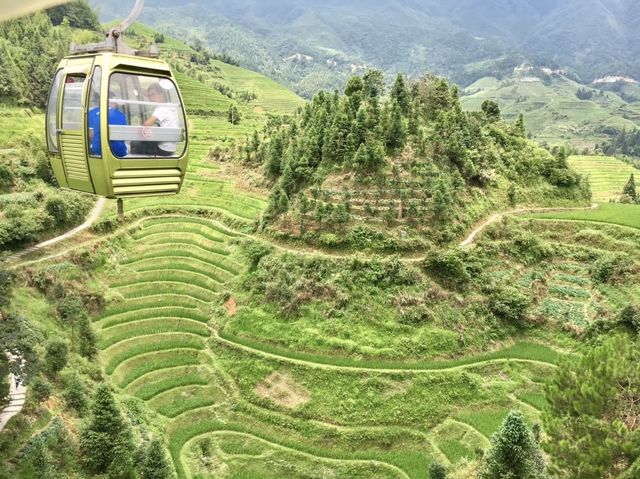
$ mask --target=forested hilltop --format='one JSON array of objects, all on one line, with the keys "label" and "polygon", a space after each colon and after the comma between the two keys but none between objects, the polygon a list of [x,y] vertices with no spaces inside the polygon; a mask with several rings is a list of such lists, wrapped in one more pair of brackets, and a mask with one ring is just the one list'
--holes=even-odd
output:
[{"label": "forested hilltop", "polygon": [[331,248],[369,248],[394,252],[429,249],[435,244],[447,243],[460,236],[472,224],[492,211],[513,208],[519,205],[556,205],[586,203],[590,198],[588,182],[568,167],[566,150],[557,147],[551,153],[526,139],[523,115],[512,125],[501,120],[499,107],[495,102],[485,101],[478,112],[464,112],[459,104],[458,88],[435,76],[426,76],[409,84],[403,75],[398,75],[387,97],[382,71],[370,70],[361,77],[355,76],[349,81],[344,94],[321,92],[295,115],[273,119],[261,134],[256,133],[241,147],[240,156],[247,165],[263,167],[265,176],[273,184],[269,205],[261,226],[278,237],[300,239]]}]

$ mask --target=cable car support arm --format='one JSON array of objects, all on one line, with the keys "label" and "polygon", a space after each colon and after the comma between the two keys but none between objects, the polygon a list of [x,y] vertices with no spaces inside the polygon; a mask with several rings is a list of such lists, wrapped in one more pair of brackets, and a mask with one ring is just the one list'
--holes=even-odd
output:
[{"label": "cable car support arm", "polygon": [[121,54],[153,57],[159,57],[159,52],[156,46],[153,44],[148,52],[140,52],[127,46],[122,39],[122,34],[137,21],[144,7],[144,0],[136,0],[135,6],[129,15],[116,27],[109,30],[106,34],[106,39],[104,42],[79,46],[74,44],[70,45],[72,54],[94,53],[108,51]]}]

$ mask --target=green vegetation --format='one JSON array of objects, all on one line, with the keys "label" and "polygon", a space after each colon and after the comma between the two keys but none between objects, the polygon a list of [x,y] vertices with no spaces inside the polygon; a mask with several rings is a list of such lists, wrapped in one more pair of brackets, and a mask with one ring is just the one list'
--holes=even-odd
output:
[{"label": "green vegetation", "polygon": [[425,77],[409,85],[399,74],[388,99],[383,101],[384,83],[381,73],[375,70],[351,79],[343,96],[321,92],[293,117],[286,117],[269,123],[262,136],[256,134],[237,151],[249,167],[261,166],[273,185],[269,205],[261,226],[273,237],[308,243],[327,248],[403,252],[426,249],[451,242],[494,208],[506,208],[508,192],[515,184],[519,193],[511,195],[511,203],[561,204],[589,200],[587,183],[568,167],[565,149],[557,148],[551,154],[525,139],[521,125],[501,122],[499,109],[494,102],[484,102],[481,112],[463,113],[460,107],[457,88],[436,77]]},{"label": "green vegetation", "polygon": [[556,219],[560,220],[605,223],[624,226],[637,229],[640,229],[640,209],[637,205],[618,204],[604,203],[599,205],[597,209],[591,210],[541,213],[533,215],[527,215],[527,217],[538,219]]},{"label": "green vegetation", "polygon": [[583,175],[589,178],[594,201],[605,202],[611,200],[618,200],[623,193],[624,187],[628,180],[630,175],[637,173],[636,169],[620,160],[613,157],[597,156],[571,156],[568,161],[571,167]]},{"label": "green vegetation", "polygon": [[612,477],[631,478],[639,472],[638,432],[634,425],[636,414],[634,405],[638,398],[639,381],[637,363],[640,353],[638,346],[626,336],[617,336],[606,340],[601,346],[589,352],[577,363],[569,363],[558,369],[547,389],[547,397],[551,406],[545,416],[545,429],[549,435],[544,446],[551,455],[554,473],[580,478]]},{"label": "green vegetation", "polygon": [[[476,110],[486,99],[498,102],[505,120],[515,121],[522,112],[525,116],[525,124],[528,134],[536,140],[554,145],[571,144],[581,150],[585,148],[593,149],[596,145],[608,142],[612,135],[619,131],[636,129],[640,120],[638,104],[633,100],[613,91],[609,91],[598,85],[588,87],[588,95],[583,98],[578,97],[576,93],[585,90],[582,84],[575,80],[565,72],[550,72],[546,69],[525,66],[520,68],[514,73],[505,77],[486,76],[463,89],[461,101],[465,109]],[[607,154],[614,154],[614,151],[607,150]]]},{"label": "green vegetation", "polygon": [[[632,378],[640,296],[640,231],[615,224],[510,216],[483,229],[473,247],[461,250],[451,243],[490,211],[532,204],[586,205],[589,187],[568,165],[566,148],[545,151],[524,138],[523,118],[510,125],[501,120],[499,104],[487,100],[476,113],[462,113],[455,88],[432,76],[411,85],[400,74],[385,100],[383,75],[375,69],[350,81],[344,96],[323,93],[308,105],[264,77],[221,62],[199,45],[191,47],[138,24],[128,38],[135,42],[161,41],[163,53],[179,72],[193,128],[193,158],[186,187],[178,197],[128,200],[126,221],[119,225],[108,211],[92,232],[58,256],[0,271],[0,336],[4,348],[26,359],[24,364],[0,362],[0,375],[12,369],[28,382],[28,399],[23,413],[12,419],[0,437],[0,477],[34,478],[41,474],[75,479],[98,473],[111,478],[272,478],[343,477],[369,479],[468,479],[480,477],[540,477],[543,470],[538,440],[571,433],[571,445],[583,439],[567,403],[589,413],[588,446],[611,464],[626,466],[628,479],[639,454],[631,427],[618,448],[602,446],[630,420],[625,394],[610,389],[605,378]],[[561,440],[548,458],[559,472],[571,465]],[[595,379],[594,366],[613,364],[620,350],[625,360]],[[570,212],[585,215],[633,205],[605,204],[602,209]],[[60,219],[70,208],[58,202],[47,210]],[[237,126],[227,120],[232,105],[243,117]],[[344,251],[329,253],[311,249],[315,245]],[[612,344],[609,335],[629,334]],[[602,391],[615,399],[600,402]]]}]

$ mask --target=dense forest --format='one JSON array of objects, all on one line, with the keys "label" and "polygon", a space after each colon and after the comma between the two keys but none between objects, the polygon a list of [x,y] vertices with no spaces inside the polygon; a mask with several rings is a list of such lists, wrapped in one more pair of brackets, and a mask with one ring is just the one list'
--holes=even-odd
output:
[{"label": "dense forest", "polygon": [[640,168],[640,129],[630,130],[624,129],[616,132],[612,137],[610,141],[600,146],[604,154],[611,155],[620,155],[632,157],[631,162],[637,164]]},{"label": "dense forest", "polygon": [[269,207],[262,226],[281,236],[310,240],[323,246],[362,248],[366,243],[377,249],[395,251],[428,248],[430,244],[448,242],[492,208],[514,206],[518,203],[589,200],[588,184],[567,165],[565,148],[555,148],[552,154],[526,139],[523,115],[513,125],[501,121],[499,105],[487,100],[478,112],[464,112],[460,106],[457,87],[449,85],[444,79],[431,76],[409,83],[403,75],[398,75],[388,94],[382,72],[371,70],[350,80],[343,94],[322,92],[294,116],[272,120],[262,134],[255,133],[240,149],[246,164],[263,166],[266,177],[273,184]]}]

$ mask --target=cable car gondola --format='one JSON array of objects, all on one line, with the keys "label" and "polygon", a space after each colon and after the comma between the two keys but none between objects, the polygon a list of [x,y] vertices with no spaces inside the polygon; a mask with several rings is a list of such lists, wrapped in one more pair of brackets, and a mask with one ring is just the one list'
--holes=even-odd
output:
[{"label": "cable car gondola", "polygon": [[144,0],[137,0],[134,11],[120,26],[109,31],[105,42],[79,47],[72,45],[72,54],[62,60],[54,78],[47,107],[46,134],[51,164],[60,187],[118,199],[121,211],[123,198],[168,195],[176,194],[180,191],[187,168],[189,146],[186,114],[177,84],[168,65],[157,57],[157,51],[144,53],[132,50],[122,43],[121,33],[132,24],[141,12]]}]

